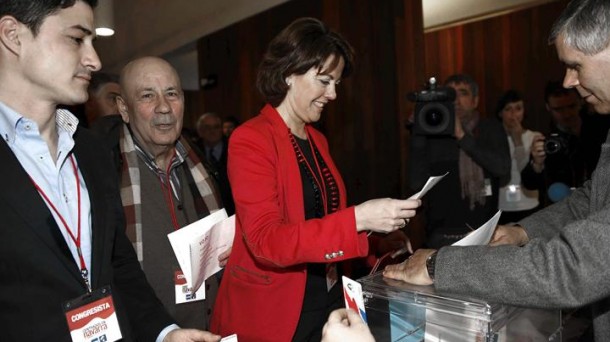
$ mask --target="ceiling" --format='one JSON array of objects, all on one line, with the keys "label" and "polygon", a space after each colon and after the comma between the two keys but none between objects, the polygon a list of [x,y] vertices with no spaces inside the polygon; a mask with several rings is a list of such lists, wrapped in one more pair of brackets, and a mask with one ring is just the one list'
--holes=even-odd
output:
[{"label": "ceiling", "polygon": [[[197,39],[290,0],[131,0],[130,0],[128,1],[114,1],[114,18],[116,35],[109,37],[100,37],[95,44],[104,65],[103,70],[116,73],[128,60],[145,55],[158,55],[167,59],[177,70],[183,83],[184,90],[199,90],[198,79],[196,43]],[[482,19],[556,0],[423,0],[424,30],[429,31],[453,25]]]}]

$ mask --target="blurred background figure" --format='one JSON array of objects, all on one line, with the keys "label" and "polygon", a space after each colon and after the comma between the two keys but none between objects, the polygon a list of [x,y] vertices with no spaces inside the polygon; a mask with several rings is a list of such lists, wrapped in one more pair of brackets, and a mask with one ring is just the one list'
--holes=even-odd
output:
[{"label": "blurred background figure", "polygon": [[94,122],[99,118],[106,116],[115,115],[120,117],[116,101],[116,97],[120,95],[120,88],[118,75],[101,72],[97,72],[92,74],[91,82],[88,89],[89,97],[85,105],[85,113],[88,127],[91,127]]},{"label": "blurred background figure", "polygon": [[200,116],[196,124],[197,138],[197,145],[202,153],[209,171],[215,179],[221,195],[223,204],[229,216],[234,214],[235,208],[231,191],[231,188],[227,174],[228,144],[227,138],[223,134],[223,125],[222,120],[218,114],[212,112],[208,112]]},{"label": "blurred background figure", "polygon": [[239,120],[235,117],[233,116],[229,116],[223,120],[222,127],[222,131],[224,136],[228,139],[236,127],[239,126]]},{"label": "blurred background figure", "polygon": [[448,173],[446,177],[429,192],[424,200],[426,235],[427,247],[436,248],[454,243],[484,223],[495,214],[498,208],[498,191],[501,186],[507,184],[510,176],[510,161],[509,150],[505,132],[497,119],[486,118],[478,111],[479,95],[479,86],[471,76],[463,74],[455,74],[446,79],[445,86],[455,89],[455,128],[448,134],[410,134],[409,186],[414,192],[422,188],[430,176],[436,176]]},{"label": "blurred background figure", "polygon": [[567,89],[563,87],[562,82],[553,81],[548,83],[545,89],[545,100],[547,110],[551,113],[552,119],[550,134],[546,138],[542,136],[536,136],[531,147],[531,162],[521,171],[522,185],[529,189],[540,189],[543,194],[541,197],[546,205],[559,201],[569,195],[571,189],[582,185],[584,181],[590,178],[600,156],[601,144],[605,141],[610,123],[610,118],[589,111],[574,88]]},{"label": "blurred background figure", "polygon": [[514,90],[509,90],[500,97],[496,109],[496,114],[501,121],[506,132],[508,141],[511,160],[510,182],[499,189],[499,207],[503,212],[500,219],[500,223],[516,222],[536,211],[539,205],[539,195],[537,190],[531,190],[526,188],[521,185],[521,172],[527,165],[530,159],[530,149],[533,141],[536,136],[542,136],[542,134],[525,129],[522,125],[524,114],[524,102],[520,94]]}]

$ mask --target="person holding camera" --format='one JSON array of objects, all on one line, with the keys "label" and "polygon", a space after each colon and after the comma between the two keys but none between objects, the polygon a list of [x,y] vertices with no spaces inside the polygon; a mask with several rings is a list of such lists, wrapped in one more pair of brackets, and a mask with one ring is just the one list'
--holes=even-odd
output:
[{"label": "person holding camera", "polygon": [[478,102],[478,85],[469,75],[457,74],[446,79],[445,86],[450,87],[455,91],[455,99],[453,103],[442,99],[434,105],[442,104],[447,108],[436,112],[451,113],[454,124],[447,135],[420,129],[427,125],[419,121],[422,113],[415,113],[415,120],[410,141],[409,186],[416,191],[422,188],[429,177],[450,173],[428,193],[424,202],[427,235],[426,246],[436,248],[454,243],[485,222],[494,215],[498,207],[498,188],[508,182],[510,175],[510,157],[506,135],[498,120],[483,118],[477,110]]},{"label": "person holding camera", "polygon": [[545,97],[546,107],[551,114],[553,123],[548,138],[541,135],[535,137],[532,143],[530,163],[523,169],[521,174],[523,186],[528,189],[539,189],[545,194],[543,198],[546,205],[557,202],[570,194],[572,188],[580,186],[589,178],[597,163],[600,153],[601,145],[605,140],[610,124],[608,118],[595,113],[588,113],[587,107],[583,105],[578,93],[574,88],[567,89],[559,82],[553,81],[548,83],[545,89]]},{"label": "person holding camera", "polygon": [[498,206],[503,212],[499,222],[502,224],[517,221],[531,214],[537,210],[539,205],[539,195],[537,189],[527,189],[521,185],[521,172],[527,165],[530,159],[530,148],[535,138],[542,135],[540,133],[528,130],[523,127],[522,123],[524,116],[524,101],[520,94],[514,90],[508,90],[502,95],[497,104],[496,110],[496,114],[501,121],[505,129],[509,146],[511,160],[510,181],[507,185],[499,188],[499,201]]}]

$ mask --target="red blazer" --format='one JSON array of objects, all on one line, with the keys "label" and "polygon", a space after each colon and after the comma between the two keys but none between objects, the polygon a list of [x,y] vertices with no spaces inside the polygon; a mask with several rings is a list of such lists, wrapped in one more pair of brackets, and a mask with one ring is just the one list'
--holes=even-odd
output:
[{"label": "red blazer", "polygon": [[[224,273],[212,316],[211,331],[224,336],[237,333],[240,342],[257,341],[290,341],[296,329],[300,314],[305,290],[307,263],[336,262],[367,255],[369,247],[366,233],[357,233],[355,219],[354,207],[346,208],[345,186],[329,154],[327,141],[321,133],[310,126],[305,127],[338,183],[340,195],[340,210],[321,219],[305,220],[302,183],[298,162],[289,138],[288,128],[276,110],[267,104],[258,116],[239,126],[231,136],[229,147],[228,173],[236,205],[236,233],[232,252]],[[336,257],[327,259],[334,252]]]}]

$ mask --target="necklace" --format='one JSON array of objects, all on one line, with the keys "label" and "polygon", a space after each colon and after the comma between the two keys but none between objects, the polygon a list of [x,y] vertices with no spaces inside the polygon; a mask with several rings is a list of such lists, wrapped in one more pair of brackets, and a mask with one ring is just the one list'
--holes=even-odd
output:
[{"label": "necklace", "polygon": [[309,134],[307,134],[307,140],[312,153],[314,165],[311,165],[305,156],[294,136],[289,129],[289,136],[299,164],[304,171],[312,186],[313,190],[317,217],[322,217],[327,214],[332,213],[337,211],[339,207],[339,194],[337,185],[335,179]]}]

